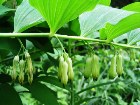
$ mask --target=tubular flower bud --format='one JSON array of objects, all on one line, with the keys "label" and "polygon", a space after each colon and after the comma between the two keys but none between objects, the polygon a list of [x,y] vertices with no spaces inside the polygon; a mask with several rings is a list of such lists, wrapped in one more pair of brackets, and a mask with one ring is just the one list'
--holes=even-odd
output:
[{"label": "tubular flower bud", "polygon": [[92,76],[95,80],[96,79],[99,77],[100,73],[99,61],[99,57],[98,56],[94,54],[92,58],[92,65],[93,63],[92,72]]},{"label": "tubular flower bud", "polygon": [[27,61],[26,67],[27,73],[31,73],[32,72],[33,74],[33,67],[31,58],[29,53],[27,52],[25,53],[26,63]]},{"label": "tubular flower bud", "polygon": [[117,65],[117,73],[118,75],[122,75],[123,71],[123,59],[121,54],[118,54],[117,57],[116,61]]},{"label": "tubular flower bud", "polygon": [[32,74],[28,74],[28,80],[29,84],[31,84],[33,80],[33,74],[31,73]]},{"label": "tubular flower bud", "polygon": [[92,67],[91,69],[92,65],[91,67],[92,63],[92,57],[88,57],[86,61],[85,69],[83,73],[85,78],[89,78],[90,77],[92,72]]},{"label": "tubular flower bud", "polygon": [[19,65],[20,71],[19,75],[19,79],[18,77],[20,83],[23,84],[24,78],[24,73],[25,65],[25,61],[24,60],[20,60]]},{"label": "tubular flower bud", "polygon": [[110,67],[109,72],[109,77],[111,78],[115,78],[117,76],[116,67],[116,55],[112,58]]},{"label": "tubular flower bud", "polygon": [[130,53],[130,60],[135,60],[136,59],[136,55],[135,52],[136,54],[135,50],[131,50]]},{"label": "tubular flower bud", "polygon": [[22,71],[20,71],[18,81],[19,79],[19,83],[23,84],[24,78],[24,72]]},{"label": "tubular flower bud", "polygon": [[67,61],[66,61],[68,65],[68,77],[70,81],[71,79],[71,82],[74,78],[74,74],[72,65],[72,61],[71,58],[67,58]]},{"label": "tubular flower bud", "polygon": [[19,56],[18,55],[14,57],[13,62],[13,68],[11,76],[13,80],[16,80],[17,74],[18,69],[19,71]]},{"label": "tubular flower bud", "polygon": [[60,56],[59,61],[59,63],[58,74],[58,78],[61,79],[62,75],[63,64],[64,60],[63,56]]},{"label": "tubular flower bud", "polygon": [[28,75],[28,79],[29,83],[32,83],[33,79],[33,74],[34,70],[33,72],[33,66],[31,58],[29,53],[27,52],[25,52],[26,66],[26,71]]},{"label": "tubular flower bud", "polygon": [[63,64],[62,68],[63,66],[62,73],[61,81],[65,86],[67,84],[68,80],[68,74],[67,76],[68,69],[68,65],[66,61],[64,61]]},{"label": "tubular flower bud", "polygon": [[19,65],[20,71],[24,71],[25,67],[25,61],[24,60],[20,60],[19,63]]}]

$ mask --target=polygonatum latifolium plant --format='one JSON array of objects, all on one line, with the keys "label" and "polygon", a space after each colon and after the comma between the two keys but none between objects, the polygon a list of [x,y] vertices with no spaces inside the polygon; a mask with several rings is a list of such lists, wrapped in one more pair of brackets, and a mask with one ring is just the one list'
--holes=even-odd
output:
[{"label": "polygonatum latifolium plant", "polygon": [[[0,104],[7,105],[11,104],[16,105],[15,103],[27,105],[29,104],[40,105],[40,104],[47,105],[79,105],[84,104],[89,105],[93,104],[98,105],[102,104],[107,105],[123,105],[139,103],[140,98],[138,94],[140,90],[139,85],[139,59],[139,43],[140,39],[139,34],[139,2],[131,4],[121,9],[110,7],[111,0],[85,0],[81,1],[75,0],[25,0],[19,5],[20,0],[12,2],[12,0],[9,0],[4,2],[0,8],[0,18],[4,21],[0,21],[0,37],[8,37],[6,38],[0,38],[0,95]],[[25,98],[29,95],[29,100]],[[11,2],[13,3],[9,5],[6,4]],[[14,22],[14,28],[12,26]]]}]

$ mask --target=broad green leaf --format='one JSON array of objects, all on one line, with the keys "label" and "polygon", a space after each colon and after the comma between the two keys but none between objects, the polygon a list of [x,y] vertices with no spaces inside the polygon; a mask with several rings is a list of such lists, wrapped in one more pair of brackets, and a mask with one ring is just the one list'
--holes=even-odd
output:
[{"label": "broad green leaf", "polygon": [[10,11],[11,11],[13,10],[4,6],[0,5],[0,15],[2,15],[7,12]]},{"label": "broad green leaf", "polygon": [[50,28],[50,33],[52,34],[56,33],[58,29],[60,29],[63,25],[76,18],[82,13],[89,10],[93,9],[98,2],[100,0],[29,0],[31,5],[33,6],[40,12],[47,22]]},{"label": "broad green leaf", "polygon": [[133,11],[140,12],[140,2],[135,2],[133,3],[128,5],[122,8],[124,10]]},{"label": "broad green leaf", "polygon": [[128,35],[128,44],[131,44],[129,45],[135,44],[140,41],[140,28],[133,30],[127,33]]},{"label": "broad green leaf", "polygon": [[113,40],[115,38],[121,35],[137,28],[140,28],[140,13],[137,13],[133,14],[123,19],[116,24],[114,25],[108,23],[107,25],[106,23],[106,27],[102,30],[101,36],[105,36],[103,35],[107,36],[107,41],[109,42]]},{"label": "broad green leaf", "polygon": [[45,52],[48,52],[53,53],[54,52],[53,49],[52,45],[49,39],[50,38],[28,38],[28,40],[30,40],[34,45],[36,47]]},{"label": "broad green leaf", "polygon": [[109,6],[111,2],[111,0],[100,0],[98,4],[100,4],[104,5]]},{"label": "broad green leaf", "polygon": [[110,24],[115,24],[119,22],[122,19],[134,13],[132,12],[131,12],[123,10],[110,7],[109,6],[97,5],[95,9],[89,12],[84,13],[81,15],[80,15],[79,19],[81,32],[81,36],[87,36],[94,33],[96,31],[104,27],[107,22],[112,23]]},{"label": "broad green leaf", "polygon": [[0,0],[0,5],[2,4],[7,0]]},{"label": "broad green leaf", "polygon": [[20,6],[19,5],[15,13],[14,22],[14,32],[22,32],[29,28],[34,26],[44,21],[45,21],[38,11],[36,10],[31,6],[30,5],[28,1],[29,0],[23,0],[23,1]]},{"label": "broad green leaf", "polygon": [[135,73],[131,70],[127,70],[126,72],[128,76],[131,76],[129,77],[133,80],[132,81],[136,82],[136,78]]},{"label": "broad green leaf", "polygon": [[76,34],[74,35],[78,35],[79,36],[81,31],[80,30],[80,26],[79,21],[80,20],[76,19],[70,22],[70,29]]},{"label": "broad green leaf", "polygon": [[140,105],[140,101],[136,102],[132,102],[130,105]]},{"label": "broad green leaf", "polygon": [[139,46],[140,46],[140,41],[136,43],[138,47]]},{"label": "broad green leaf", "polygon": [[22,104],[21,100],[18,94],[13,87],[8,84],[0,84],[0,104],[3,105],[22,105]]},{"label": "broad green leaf", "polygon": [[17,1],[17,5],[20,5],[21,4],[23,0],[15,0]]},{"label": "broad green leaf", "polygon": [[35,80],[40,81],[41,81],[49,83],[61,88],[63,88],[63,84],[60,82],[58,78],[51,76],[41,76],[39,77]]},{"label": "broad green leaf", "polygon": [[45,72],[47,71],[49,67],[54,66],[58,66],[58,62],[59,64],[58,60],[54,58],[54,56],[48,53],[47,56],[49,58],[45,59],[45,60],[42,66]]},{"label": "broad green leaf", "polygon": [[17,55],[19,51],[21,46],[20,45],[17,39],[5,38],[0,38],[0,50],[6,50],[10,52],[12,52],[13,55]]},{"label": "broad green leaf", "polygon": [[57,97],[54,93],[54,91],[53,91],[49,88],[43,84],[39,83],[40,82],[36,82],[34,83],[30,86],[28,88],[30,91],[32,95],[32,98],[33,96],[36,100],[40,101],[43,105],[59,105],[57,101]]},{"label": "broad green leaf", "polygon": [[112,40],[115,42],[116,42],[116,43],[128,38],[128,35],[126,34],[124,34]]}]

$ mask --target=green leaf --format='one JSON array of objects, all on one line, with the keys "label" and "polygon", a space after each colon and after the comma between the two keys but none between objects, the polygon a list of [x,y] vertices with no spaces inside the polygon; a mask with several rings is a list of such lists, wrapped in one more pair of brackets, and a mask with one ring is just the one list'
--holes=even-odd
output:
[{"label": "green leaf", "polygon": [[41,102],[42,104],[47,105],[58,105],[57,98],[57,97],[54,93],[54,91],[53,91],[49,88],[43,84],[42,84],[38,82],[35,82],[30,86],[28,88],[34,98]]},{"label": "green leaf", "polygon": [[135,2],[133,3],[128,5],[122,8],[124,10],[132,11],[139,12],[140,12],[140,2]]},{"label": "green leaf", "polygon": [[128,44],[131,44],[129,45],[135,44],[140,41],[140,28],[133,30],[127,33],[128,35]]},{"label": "green leaf", "polygon": [[135,44],[138,46],[140,46],[140,41]]},{"label": "green leaf", "polygon": [[[84,13],[81,15],[80,15],[79,19],[81,32],[81,36],[87,36],[91,34],[93,35],[94,32],[104,27],[107,22],[111,23],[112,24],[116,24],[121,20],[126,17],[134,13],[132,12],[131,12],[123,10],[110,7],[109,6],[97,5],[95,9],[89,12]],[[105,37],[107,36],[102,36]]]},{"label": "green leaf", "polygon": [[111,2],[111,0],[100,0],[98,4],[100,4],[104,5],[109,6]]},{"label": "green leaf", "polygon": [[17,1],[17,5],[20,5],[21,4],[23,0],[15,0]]},{"label": "green leaf", "polygon": [[74,35],[78,35],[79,36],[81,32],[80,30],[80,26],[79,21],[78,19],[74,19],[74,20],[70,22],[70,29],[76,34]]},{"label": "green leaf", "polygon": [[0,5],[2,4],[7,0],[0,0]]},{"label": "green leaf", "polygon": [[[103,34],[107,36],[107,41],[109,42],[113,40],[115,38],[123,34],[135,29],[140,27],[140,13],[137,13],[133,14],[123,19],[115,25],[110,24],[108,23],[101,34],[105,33]],[[104,35],[100,35],[102,36]]]},{"label": "green leaf", "polygon": [[5,50],[6,50],[13,53],[15,55],[17,55],[19,51],[21,46],[20,45],[17,39],[5,38],[0,38],[0,49]]},{"label": "green leaf", "polygon": [[59,63],[57,59],[56,60],[52,54],[51,56],[48,52],[47,57],[49,58],[45,60],[42,66],[43,66],[44,71],[47,71],[49,67],[54,66],[58,66]]},{"label": "green leaf", "polygon": [[93,9],[98,2],[100,0],[79,0],[81,1],[77,0],[29,0],[31,5],[33,6],[40,12],[47,22],[50,28],[50,30],[51,34],[52,34],[56,33],[58,29],[60,29],[63,25],[76,18],[82,13],[89,10]]},{"label": "green leaf", "polygon": [[53,53],[54,52],[53,49],[51,42],[49,39],[50,38],[28,38],[28,40],[30,40],[34,45],[36,47],[45,52],[49,52]]},{"label": "green leaf", "polygon": [[131,70],[127,70],[126,72],[129,77],[130,75],[130,79],[131,78],[133,82],[136,82],[136,78],[135,73]]},{"label": "green leaf", "polygon": [[0,15],[2,15],[9,11],[11,11],[13,10],[4,6],[0,5]]},{"label": "green leaf", "polygon": [[22,104],[21,100],[18,94],[13,87],[8,84],[0,84],[0,104],[3,105],[22,105]]},{"label": "green leaf", "polygon": [[133,102],[129,105],[139,105],[140,103],[140,102]]},{"label": "green leaf", "polygon": [[49,83],[61,88],[63,88],[63,84],[60,82],[58,78],[51,76],[41,76],[39,77],[35,80],[40,81],[41,81]]},{"label": "green leaf", "polygon": [[116,43],[128,38],[127,34],[124,34],[120,36],[112,40]]},{"label": "green leaf", "polygon": [[[80,105],[85,102],[88,102],[93,99],[97,99],[101,97],[89,97],[91,98],[85,97],[84,99],[80,99],[79,101],[74,104],[76,105]],[[88,103],[88,105],[89,105],[89,104]]]},{"label": "green leaf", "polygon": [[31,6],[30,5],[28,1],[29,0],[23,0],[23,1],[20,5],[16,10],[14,20],[14,32],[22,32],[29,28],[34,26],[44,21],[45,21],[38,11],[36,10]]}]

